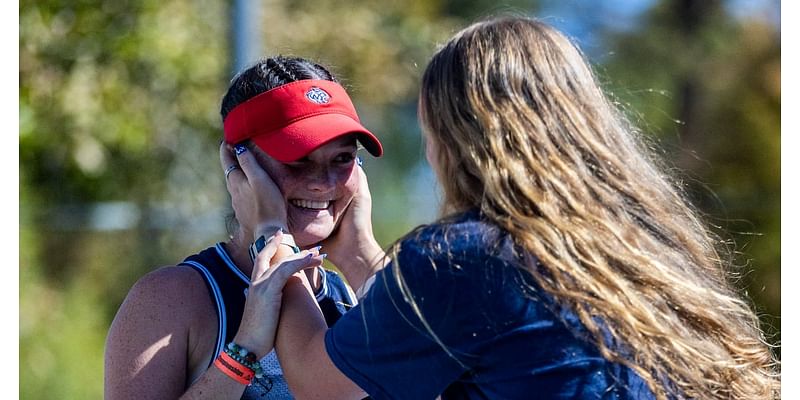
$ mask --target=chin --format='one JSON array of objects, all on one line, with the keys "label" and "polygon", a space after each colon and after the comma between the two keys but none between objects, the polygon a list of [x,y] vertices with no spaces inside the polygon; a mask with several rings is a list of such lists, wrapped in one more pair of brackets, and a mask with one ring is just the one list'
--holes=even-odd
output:
[{"label": "chin", "polygon": [[334,224],[328,224],[320,225],[312,224],[301,229],[295,230],[290,227],[297,246],[303,248],[313,245],[328,238],[334,230]]}]

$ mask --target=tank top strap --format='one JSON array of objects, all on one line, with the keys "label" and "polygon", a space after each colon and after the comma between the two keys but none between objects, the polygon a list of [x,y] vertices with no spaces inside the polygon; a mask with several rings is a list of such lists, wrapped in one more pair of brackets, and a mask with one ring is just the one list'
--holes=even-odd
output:
[{"label": "tank top strap", "polygon": [[239,328],[246,298],[246,291],[250,281],[246,277],[235,265],[221,242],[187,258],[180,264],[197,270],[203,278],[210,295],[215,304],[219,323],[214,354],[218,354],[228,342],[232,341]]}]

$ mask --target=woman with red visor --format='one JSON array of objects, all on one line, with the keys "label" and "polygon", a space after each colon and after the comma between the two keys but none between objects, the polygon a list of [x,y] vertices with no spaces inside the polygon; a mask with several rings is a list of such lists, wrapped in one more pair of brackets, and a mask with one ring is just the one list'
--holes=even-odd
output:
[{"label": "woman with red visor", "polygon": [[[234,78],[220,106],[226,138],[220,147],[220,156],[228,189],[236,198],[253,198],[255,194],[282,199],[269,210],[233,203],[236,225],[228,239],[191,256],[175,266],[162,267],[141,278],[130,291],[112,323],[107,339],[105,359],[105,398],[110,399],[159,399],[188,398],[221,399],[292,399],[273,348],[274,326],[269,326],[278,314],[280,303],[271,300],[283,289],[265,278],[278,274],[285,278],[302,269],[296,276],[314,297],[329,326],[358,302],[354,293],[336,273],[320,268],[325,255],[318,252],[322,244],[333,262],[344,270],[363,271],[344,255],[357,253],[348,246],[358,243],[362,248],[358,254],[383,254],[370,232],[361,235],[368,239],[337,242],[329,239],[334,231],[344,232],[339,239],[354,231],[353,221],[343,216],[352,210],[354,196],[368,192],[357,152],[359,143],[374,156],[382,155],[382,146],[375,136],[362,126],[347,93],[324,67],[304,59],[278,57],[262,60]],[[263,186],[257,178],[249,185],[245,170],[253,177],[268,173],[274,184]],[[347,276],[349,283],[360,286],[366,274]],[[272,258],[281,262],[266,269]],[[271,218],[258,220],[266,212]]]}]

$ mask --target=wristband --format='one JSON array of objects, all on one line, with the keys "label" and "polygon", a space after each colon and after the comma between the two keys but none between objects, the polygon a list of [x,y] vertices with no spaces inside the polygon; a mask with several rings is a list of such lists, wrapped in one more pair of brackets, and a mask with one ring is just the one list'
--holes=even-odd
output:
[{"label": "wristband", "polygon": [[300,251],[301,251],[299,247],[293,244],[281,241],[281,245],[285,245],[291,248],[294,254],[300,253]]},{"label": "wristband", "polygon": [[249,385],[254,377],[254,373],[252,369],[248,368],[238,361],[232,358],[230,355],[223,351],[219,353],[213,364],[216,367],[222,372],[229,377],[244,385]]},{"label": "wristband", "polygon": [[[250,256],[251,262],[255,262],[255,260],[259,252],[266,246],[267,240],[266,235],[261,235],[251,244],[248,251]],[[300,253],[300,248],[295,245],[292,235],[284,233],[282,240],[280,244],[285,245],[290,247],[295,254]]]},{"label": "wristband", "polygon": [[255,262],[257,255],[266,245],[266,236],[262,235],[256,239],[249,247],[249,254],[251,262]]}]

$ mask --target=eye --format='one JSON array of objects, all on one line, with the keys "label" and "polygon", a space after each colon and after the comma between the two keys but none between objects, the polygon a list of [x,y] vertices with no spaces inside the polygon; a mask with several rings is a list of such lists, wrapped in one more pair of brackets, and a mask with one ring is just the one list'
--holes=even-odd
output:
[{"label": "eye", "polygon": [[286,163],[284,163],[284,165],[290,168],[298,169],[307,166],[310,161],[310,160],[307,156],[292,162]]},{"label": "eye", "polygon": [[355,152],[343,152],[336,155],[336,156],[333,160],[334,163],[341,164],[346,164],[351,162],[355,159],[356,155]]}]

